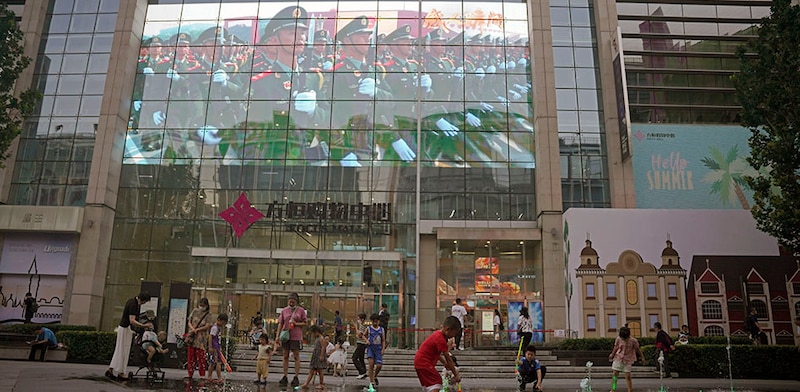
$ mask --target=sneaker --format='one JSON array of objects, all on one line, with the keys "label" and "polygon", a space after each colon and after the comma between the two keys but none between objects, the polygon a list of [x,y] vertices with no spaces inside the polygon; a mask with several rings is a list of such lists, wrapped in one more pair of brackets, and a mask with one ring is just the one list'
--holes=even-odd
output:
[{"label": "sneaker", "polygon": [[296,387],[299,386],[299,380],[297,376],[295,376],[292,380],[291,385],[292,387]]},{"label": "sneaker", "polygon": [[279,386],[280,386],[284,387],[288,385],[288,380],[286,376],[283,376],[279,382]]},{"label": "sneaker", "polygon": [[377,377],[374,380],[374,385],[377,386],[379,385],[379,381]]},{"label": "sneaker", "polygon": [[260,380],[256,380],[252,382],[255,384],[258,385],[262,383]]},{"label": "sneaker", "polygon": [[366,373],[362,373],[364,374],[360,374],[355,378],[360,379],[364,379],[369,375]]}]

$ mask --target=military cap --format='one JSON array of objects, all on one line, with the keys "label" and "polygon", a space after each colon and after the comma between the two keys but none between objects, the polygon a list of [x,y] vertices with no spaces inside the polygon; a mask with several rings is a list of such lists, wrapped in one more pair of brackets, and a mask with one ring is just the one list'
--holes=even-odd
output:
[{"label": "military cap", "polygon": [[177,44],[187,44],[187,45],[191,43],[192,39],[191,35],[181,32],[183,33],[178,33],[173,35],[167,42],[172,45]]},{"label": "military cap", "polygon": [[494,41],[491,35],[486,35],[482,37],[480,41],[485,45],[491,45]]},{"label": "military cap", "polygon": [[385,33],[382,33],[378,35],[376,43],[382,44],[384,42],[386,35]]},{"label": "military cap", "polygon": [[350,36],[354,34],[363,33],[372,33],[373,31],[369,24],[369,20],[367,16],[362,15],[355,18],[339,30],[336,37],[340,41],[344,38]]},{"label": "military cap", "polygon": [[449,45],[455,45],[459,46],[464,44],[464,40],[465,36],[464,31],[461,31],[461,32],[449,40],[448,40],[446,44]]},{"label": "military cap", "polygon": [[162,44],[162,39],[157,36],[154,36],[143,41],[142,44],[143,47],[157,46],[161,46]]},{"label": "military cap", "polygon": [[416,38],[411,35],[411,26],[407,24],[401,26],[397,29],[386,36],[384,40],[385,43],[390,44],[400,40],[412,40]]},{"label": "military cap", "polygon": [[315,33],[314,38],[314,42],[323,42],[330,43],[330,38],[329,34],[327,30],[317,30]]},{"label": "military cap", "polygon": [[229,39],[230,35],[227,30],[220,26],[216,26],[207,29],[201,33],[198,37],[195,42],[201,44],[203,44],[209,41],[215,41],[223,46]]},{"label": "military cap", "polygon": [[262,40],[273,35],[278,31],[285,28],[307,28],[307,12],[303,7],[295,6],[291,6],[285,8],[277,13],[267,24],[264,29]]},{"label": "military cap", "polygon": [[431,31],[426,34],[426,39],[428,42],[439,41],[444,41],[448,40],[442,35],[442,29],[438,28]]}]

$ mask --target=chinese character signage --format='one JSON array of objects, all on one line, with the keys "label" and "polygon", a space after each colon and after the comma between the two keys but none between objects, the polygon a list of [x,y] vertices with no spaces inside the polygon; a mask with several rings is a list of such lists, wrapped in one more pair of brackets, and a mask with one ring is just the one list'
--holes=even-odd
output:
[{"label": "chinese character signage", "polygon": [[529,41],[526,3],[514,2],[422,2],[383,1],[323,2],[279,2],[207,4],[155,4],[149,6],[142,40],[125,143],[124,164],[170,165],[195,163],[199,160],[216,160],[226,165],[256,165],[279,161],[288,166],[361,166],[494,167],[500,165],[522,168],[534,168]]}]

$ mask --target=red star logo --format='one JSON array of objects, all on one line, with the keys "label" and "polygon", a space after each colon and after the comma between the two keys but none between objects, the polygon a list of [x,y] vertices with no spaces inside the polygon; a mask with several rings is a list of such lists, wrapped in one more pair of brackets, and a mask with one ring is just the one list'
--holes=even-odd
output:
[{"label": "red star logo", "polygon": [[219,216],[230,224],[238,238],[241,238],[245,231],[255,222],[264,217],[264,215],[252,206],[245,193],[241,193],[238,199],[234,202],[232,206],[218,214]]}]

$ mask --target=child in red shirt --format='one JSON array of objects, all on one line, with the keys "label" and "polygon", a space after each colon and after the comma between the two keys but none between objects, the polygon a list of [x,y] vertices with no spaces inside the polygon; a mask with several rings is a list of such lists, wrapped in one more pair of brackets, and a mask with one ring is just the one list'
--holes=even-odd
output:
[{"label": "child in red shirt", "polygon": [[450,356],[447,341],[452,338],[461,333],[461,324],[457,317],[449,316],[444,321],[441,330],[435,332],[427,338],[420,346],[414,358],[414,367],[422,386],[426,392],[439,392],[442,388],[442,379],[440,374],[435,367],[437,362],[441,362],[446,368],[453,373],[453,382],[460,382],[460,375],[453,361]]}]

